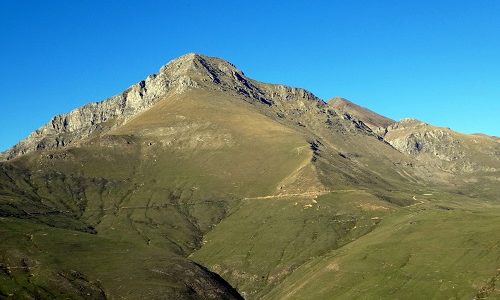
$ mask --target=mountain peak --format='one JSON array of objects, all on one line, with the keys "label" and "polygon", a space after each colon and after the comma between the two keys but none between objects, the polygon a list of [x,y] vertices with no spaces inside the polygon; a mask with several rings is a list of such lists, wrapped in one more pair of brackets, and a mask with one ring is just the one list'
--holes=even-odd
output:
[{"label": "mountain peak", "polygon": [[339,112],[346,113],[360,120],[367,125],[375,132],[382,135],[386,128],[395,122],[394,120],[388,118],[378,114],[366,108],[360,106],[344,98],[340,97],[334,97],[328,101],[328,105]]},{"label": "mountain peak", "polygon": [[394,124],[394,127],[406,127],[423,126],[428,125],[428,124],[419,120],[415,118],[406,117],[408,118],[403,118]]},{"label": "mountain peak", "polygon": [[174,78],[185,76],[195,77],[192,79],[200,79],[204,80],[208,79],[215,83],[221,83],[223,79],[234,78],[235,74],[239,74],[240,76],[244,76],[243,72],[235,67],[234,65],[222,59],[195,53],[189,53],[169,62],[160,69],[160,74],[164,74]]},{"label": "mountain peak", "polygon": [[345,105],[350,104],[354,104],[354,103],[350,101],[345,98],[338,96],[334,96],[336,97],[332,97],[329,101],[331,103],[338,103],[347,104]]},{"label": "mountain peak", "polygon": [[259,103],[269,106],[273,105],[276,101],[289,103],[284,106],[290,106],[290,99],[297,99],[303,106],[306,101],[311,105],[324,102],[306,90],[279,85],[261,83],[246,77],[243,72],[234,65],[222,59],[195,53],[188,53],[169,62],[161,68],[157,74],[150,75],[145,79],[131,86],[121,93],[100,102],[93,102],[77,108],[70,112],[55,116],[50,122],[33,132],[26,138],[0,156],[0,160],[8,160],[33,151],[58,148],[81,141],[97,132],[106,132],[116,127],[120,126],[139,113],[147,110],[167,95],[181,94],[190,90],[199,89],[220,92],[235,96],[249,102]]},{"label": "mountain peak", "polygon": [[234,65],[227,61],[223,59],[216,57],[212,57],[207,55],[191,52],[171,60],[165,65],[161,69],[166,68],[170,66],[176,66],[188,64],[194,65],[199,64],[209,64],[211,65],[222,64],[231,66],[234,69],[238,69]]}]

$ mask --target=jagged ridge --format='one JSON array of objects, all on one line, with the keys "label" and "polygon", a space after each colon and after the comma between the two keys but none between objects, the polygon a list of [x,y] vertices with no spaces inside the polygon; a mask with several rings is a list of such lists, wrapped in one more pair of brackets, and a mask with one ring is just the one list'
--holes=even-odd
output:
[{"label": "jagged ridge", "polygon": [[318,103],[325,103],[307,90],[278,85],[263,84],[248,78],[232,64],[222,59],[191,53],[171,61],[161,68],[158,74],[149,75],[146,79],[135,84],[128,88],[123,92],[100,102],[89,103],[70,112],[55,116],[49,123],[36,130],[13,147],[0,155],[0,160],[8,160],[33,151],[47,149],[59,148],[76,143],[96,133],[101,133],[123,124],[132,117],[146,110],[170,93],[181,94],[188,90],[198,88],[213,89],[244,96],[248,99],[270,106],[274,104],[276,99],[284,101],[296,96]]}]

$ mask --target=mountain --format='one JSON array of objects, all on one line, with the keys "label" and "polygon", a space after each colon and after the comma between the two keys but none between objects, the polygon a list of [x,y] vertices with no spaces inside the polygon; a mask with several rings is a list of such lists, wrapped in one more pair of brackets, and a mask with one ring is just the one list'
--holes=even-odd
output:
[{"label": "mountain", "polygon": [[385,129],[394,123],[395,121],[353,103],[346,99],[339,97],[335,97],[328,101],[329,105],[337,111],[354,117],[362,121],[375,132],[380,134],[384,134]]},{"label": "mountain", "polygon": [[325,102],[306,90],[252,80],[233,65],[221,59],[189,53],[168,63],[155,74],[102,102],[88,104],[55,118],[3,154],[0,164],[0,297],[28,298],[163,298],[180,299],[385,298],[480,298],[500,296],[495,284],[499,276],[499,218],[500,144],[497,138],[475,135],[465,135],[408,118],[397,122],[340,98]]}]

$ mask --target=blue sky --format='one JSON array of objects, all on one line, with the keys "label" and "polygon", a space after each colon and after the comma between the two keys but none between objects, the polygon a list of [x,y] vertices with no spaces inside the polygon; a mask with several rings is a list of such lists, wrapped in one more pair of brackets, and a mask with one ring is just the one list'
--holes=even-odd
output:
[{"label": "blue sky", "polygon": [[481,132],[500,137],[500,1],[492,0],[472,1],[388,1],[180,1],[38,1],[0,0],[0,30],[2,41],[0,48],[0,149],[6,149],[48,121],[53,115],[65,112],[91,101],[101,100],[117,93],[154,72],[171,59],[189,52],[196,52],[223,58],[235,64],[249,76],[261,81],[304,87],[326,100],[334,96],[342,96],[384,115],[397,119],[411,116],[433,124],[448,127],[463,132]]}]

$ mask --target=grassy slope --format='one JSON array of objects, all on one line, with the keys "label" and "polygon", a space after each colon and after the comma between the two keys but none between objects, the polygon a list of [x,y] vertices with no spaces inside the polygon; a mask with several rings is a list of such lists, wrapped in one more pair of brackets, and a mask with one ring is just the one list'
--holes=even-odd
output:
[{"label": "grassy slope", "polygon": [[[166,99],[108,135],[97,137],[77,147],[47,152],[38,152],[9,163],[16,171],[9,171],[11,178],[2,182],[2,198],[7,204],[2,208],[3,216],[23,216],[31,222],[17,222],[18,229],[2,231],[2,238],[12,239],[12,244],[4,244],[6,251],[22,240],[26,238],[24,234],[16,235],[15,231],[30,232],[34,222],[72,230],[89,227],[97,229],[97,235],[62,233],[56,235],[57,243],[64,244],[66,240],[81,244],[97,244],[78,253],[79,247],[53,248],[51,242],[41,243],[37,246],[48,257],[40,259],[40,266],[55,273],[70,269],[89,274],[89,281],[101,281],[108,295],[133,295],[124,286],[138,289],[148,277],[129,268],[118,267],[119,263],[132,258],[138,266],[148,257],[154,256],[151,268],[177,263],[189,270],[197,267],[182,257],[199,247],[202,235],[216,224],[244,197],[272,193],[280,181],[295,170],[310,156],[310,152],[296,150],[308,146],[304,139],[295,132],[255,112],[249,104],[238,104],[222,94],[196,93],[173,99]],[[152,281],[160,293],[164,283],[169,295],[180,293],[186,298],[186,287],[170,288],[183,280],[187,271],[180,267],[161,281]],[[130,255],[113,261],[104,259],[110,254],[101,249],[119,249],[132,248]],[[26,214],[26,207],[44,206],[43,214]],[[105,278],[125,276],[130,278],[119,284]],[[53,219],[55,214],[77,224],[64,224]],[[14,201],[22,204],[12,208]],[[137,285],[128,283],[137,280]],[[33,281],[38,279],[36,272]]]},{"label": "grassy slope", "polygon": [[[23,293],[23,285],[33,294],[34,286],[50,286],[43,278],[55,278],[68,283],[54,289],[71,295],[79,286],[98,295],[101,288],[109,295],[145,296],[151,289],[140,286],[154,286],[158,291],[181,297],[195,297],[192,287],[207,288],[211,283],[195,284],[186,272],[193,271],[194,277],[210,281],[211,275],[185,259],[187,255],[220,274],[249,298],[333,298],[378,298],[390,295],[395,298],[466,297],[498,293],[493,285],[499,258],[497,254],[498,207],[485,201],[497,199],[498,191],[494,179],[469,186],[425,186],[420,179],[447,175],[410,167],[414,161],[371,136],[343,131],[341,126],[325,129],[322,123],[306,129],[286,121],[266,117],[252,105],[221,93],[196,91],[186,95],[167,97],[152,108],[105,136],[99,136],[73,148],[32,154],[9,163],[22,170],[7,171],[13,178],[2,178],[0,200],[3,226],[2,237],[10,241],[1,247],[3,264],[22,264],[22,257],[37,261],[35,271],[1,277],[7,288],[2,294]],[[333,190],[316,198],[312,195],[261,199],[255,197],[314,190]],[[439,192],[447,189],[478,197]],[[167,276],[154,277],[168,269],[173,271]],[[314,150],[310,145],[317,137],[319,143]],[[120,254],[107,259],[114,250]],[[42,235],[53,229],[54,235]],[[11,254],[13,248],[22,254]],[[431,191],[434,196],[421,196]],[[85,274],[80,277],[71,270]]]},{"label": "grassy slope", "polygon": [[[308,298],[329,299],[333,296],[340,299],[362,298],[367,299],[393,298],[436,299],[452,298],[465,299],[489,297],[494,298],[500,296],[498,286],[500,259],[498,231],[500,227],[499,218],[500,206],[455,195],[444,194],[433,196],[427,196],[424,204],[405,209],[384,219],[373,232],[342,248],[310,262],[304,265],[266,296],[266,298],[279,299],[291,298],[296,299]],[[450,203],[450,199],[455,199],[455,203]]]},{"label": "grassy slope", "polygon": [[46,298],[102,299],[127,297],[132,299],[165,297],[169,299],[186,298],[229,298],[236,293],[228,287],[223,287],[218,276],[180,257],[167,253],[163,249],[127,240],[112,239],[95,235],[36,224],[23,220],[8,218],[0,218],[2,241],[0,248],[0,296],[12,296],[19,299]]},{"label": "grassy slope", "polygon": [[336,249],[369,232],[377,225],[378,219],[394,209],[392,205],[380,200],[365,191],[340,191],[317,197],[288,197],[273,199],[248,199],[241,204],[238,210],[225,219],[204,237],[204,246],[191,257],[201,262],[225,277],[246,297],[257,298],[263,295],[289,275],[302,264],[316,257],[320,257],[332,249]]},{"label": "grassy slope", "polygon": [[[334,193],[322,196],[314,203],[311,198],[248,200],[235,212],[205,236],[205,244],[192,257],[221,274],[244,295],[251,299],[261,298],[278,299],[289,297],[298,299],[333,298],[383,298],[389,295],[399,298],[413,298],[482,297],[499,295],[495,285],[499,265],[498,246],[500,241],[495,234],[498,217],[498,188],[495,184],[496,173],[455,175],[420,165],[410,157],[404,156],[370,137],[359,135],[340,136],[334,133],[331,137],[317,132],[323,141],[316,152],[314,165],[326,189],[365,189],[344,194]],[[331,270],[337,270],[336,256],[344,254],[346,262],[335,277],[331,277]],[[350,219],[343,223],[343,218],[337,219],[339,210],[346,212]],[[435,265],[436,274],[427,276],[427,266]],[[359,205],[379,208],[374,211],[360,209]],[[367,246],[364,241],[377,242],[376,246]],[[477,178],[474,182],[464,185],[468,178]],[[407,223],[411,224],[407,231],[400,229]],[[476,263],[474,255],[480,255],[481,263]],[[488,165],[491,161],[478,161],[481,165]],[[383,222],[378,225],[378,218],[384,218]],[[307,203],[317,209],[306,208]],[[434,196],[422,196],[431,192]],[[374,254],[371,247],[376,247]]]}]

